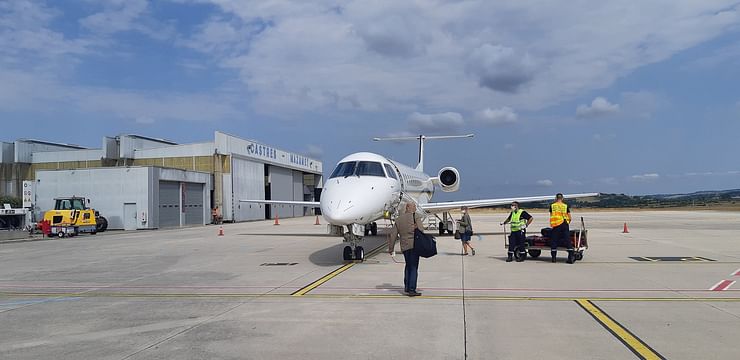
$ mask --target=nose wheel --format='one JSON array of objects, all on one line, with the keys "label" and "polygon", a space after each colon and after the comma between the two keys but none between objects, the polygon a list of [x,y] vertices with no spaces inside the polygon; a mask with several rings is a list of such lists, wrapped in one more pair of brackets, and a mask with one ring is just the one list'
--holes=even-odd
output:
[{"label": "nose wheel", "polygon": [[364,248],[361,246],[356,246],[354,250],[349,246],[345,246],[343,252],[343,259],[346,261],[358,260],[359,261],[364,261]]}]

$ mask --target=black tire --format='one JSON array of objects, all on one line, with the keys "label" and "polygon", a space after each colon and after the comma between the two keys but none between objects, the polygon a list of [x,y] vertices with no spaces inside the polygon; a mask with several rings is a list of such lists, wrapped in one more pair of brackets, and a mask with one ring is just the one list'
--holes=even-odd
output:
[{"label": "black tire", "polygon": [[529,249],[527,252],[532,259],[537,259],[541,254],[541,250],[537,249]]},{"label": "black tire", "polygon": [[438,228],[439,234],[440,236],[444,235],[445,231],[444,224],[441,222],[438,223]]},{"label": "black tire", "polygon": [[453,233],[454,232],[450,229],[448,229],[446,230],[448,235],[452,235]]},{"label": "black tire", "polygon": [[107,219],[104,217],[101,216],[96,219],[96,232],[104,232],[107,230],[108,224]]},{"label": "black tire", "polygon": [[583,259],[583,252],[581,251],[579,251],[575,253],[575,260],[580,261]]},{"label": "black tire", "polygon": [[343,258],[345,261],[349,261],[352,260],[352,250],[350,246],[345,246],[343,252]]},{"label": "black tire", "polygon": [[355,260],[363,261],[364,259],[364,250],[362,246],[357,246],[355,249],[354,256],[355,254]]},{"label": "black tire", "polygon": [[371,225],[370,231],[372,235],[373,236],[377,236],[378,232],[378,228],[377,223],[373,222]]}]

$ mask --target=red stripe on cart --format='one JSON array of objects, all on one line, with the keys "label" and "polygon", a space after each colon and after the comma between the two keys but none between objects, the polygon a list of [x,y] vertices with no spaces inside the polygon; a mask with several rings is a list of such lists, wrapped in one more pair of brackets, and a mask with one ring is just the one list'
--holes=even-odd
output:
[{"label": "red stripe on cart", "polygon": [[735,281],[729,280],[722,280],[711,288],[709,289],[712,291],[722,291],[726,290],[730,287],[735,283]]},{"label": "red stripe on cart", "polygon": [[732,275],[733,276],[740,276],[740,269],[739,269],[735,271]]}]

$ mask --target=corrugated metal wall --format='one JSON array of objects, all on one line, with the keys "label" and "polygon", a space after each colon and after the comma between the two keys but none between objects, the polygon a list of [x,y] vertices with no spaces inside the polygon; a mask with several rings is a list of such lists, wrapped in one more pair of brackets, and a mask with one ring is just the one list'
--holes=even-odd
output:
[{"label": "corrugated metal wall", "polygon": [[[294,200],[293,174],[293,170],[270,165],[269,170],[271,197],[272,200]],[[293,206],[275,205],[273,207],[272,216],[274,217],[277,210],[279,217],[286,218],[295,216]]]},{"label": "corrugated metal wall", "polygon": [[[237,158],[233,158],[232,163],[232,184],[234,205],[234,221],[259,220],[265,218],[264,205],[245,203],[240,203],[238,199],[254,199],[261,200],[265,199],[264,164],[252,161]],[[224,187],[224,193],[227,194],[226,187]]]},{"label": "corrugated metal wall", "polygon": [[[300,201],[304,200],[303,172],[293,170],[293,200]],[[297,205],[294,209],[294,216],[304,216],[305,214],[306,208]]]}]

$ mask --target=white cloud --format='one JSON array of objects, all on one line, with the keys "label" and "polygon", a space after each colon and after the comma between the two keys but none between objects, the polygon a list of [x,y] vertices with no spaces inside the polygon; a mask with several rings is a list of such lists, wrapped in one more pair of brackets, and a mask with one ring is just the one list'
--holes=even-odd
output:
[{"label": "white cloud", "polygon": [[480,122],[485,124],[494,125],[516,123],[518,120],[518,116],[511,108],[507,107],[503,107],[497,109],[487,108],[480,111],[475,114],[475,119]]},{"label": "white cloud", "polygon": [[577,180],[569,179],[567,183],[571,186],[582,186],[583,184],[583,182]]},{"label": "white cloud", "polygon": [[463,129],[465,124],[461,114],[454,112],[449,112],[433,114],[423,114],[415,112],[409,116],[408,124],[411,131],[423,134],[451,134],[460,133]]},{"label": "white cloud", "polygon": [[609,102],[609,101],[602,97],[596,97],[592,102],[590,106],[583,104],[578,106],[576,110],[576,115],[579,117],[589,118],[590,117],[597,117],[615,113],[619,111],[620,107],[618,104],[613,104]]},{"label": "white cloud", "polygon": [[631,176],[631,179],[637,181],[654,181],[658,179],[659,179],[660,175],[656,173],[645,173],[647,174],[635,175]]},{"label": "white cloud", "polygon": [[[242,23],[270,22],[265,30],[250,35],[249,47],[235,54],[211,53],[222,66],[239,70],[242,79],[254,93],[257,110],[279,113],[331,108],[371,111],[432,111],[445,108],[464,113],[484,108],[492,103],[504,103],[519,110],[537,110],[609,85],[615,80],[642,66],[662,61],[684,50],[723,34],[739,22],[737,6],[731,1],[676,3],[662,1],[649,3],[603,2],[584,7],[579,4],[479,1],[443,2],[348,1],[337,7],[336,2],[238,1],[214,0],[226,15],[239,17]],[[210,36],[214,44],[200,43],[204,53],[211,47],[238,48],[244,39],[223,40]],[[586,115],[614,111],[614,103],[601,110],[598,104],[584,107]]]},{"label": "white cloud", "polygon": [[553,183],[551,180],[547,179],[542,179],[544,180],[538,180],[536,183],[541,186],[550,187],[554,184]]}]

